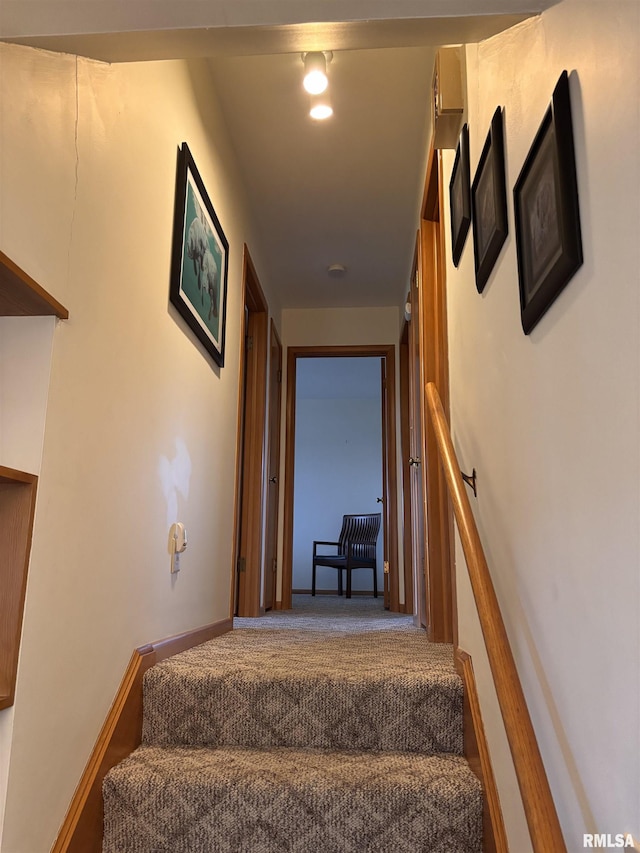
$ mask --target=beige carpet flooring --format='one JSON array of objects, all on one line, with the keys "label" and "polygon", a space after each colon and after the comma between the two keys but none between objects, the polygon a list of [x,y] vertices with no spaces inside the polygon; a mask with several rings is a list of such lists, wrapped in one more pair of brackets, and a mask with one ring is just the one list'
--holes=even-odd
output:
[{"label": "beige carpet flooring", "polygon": [[234,631],[157,664],[144,675],[143,745],[105,778],[105,853],[330,853],[481,853],[482,803],[480,785],[462,756],[462,686],[452,664],[452,647],[430,644],[410,617],[391,614],[382,607],[382,599],[299,596],[290,612],[275,612],[260,619],[235,619]]}]

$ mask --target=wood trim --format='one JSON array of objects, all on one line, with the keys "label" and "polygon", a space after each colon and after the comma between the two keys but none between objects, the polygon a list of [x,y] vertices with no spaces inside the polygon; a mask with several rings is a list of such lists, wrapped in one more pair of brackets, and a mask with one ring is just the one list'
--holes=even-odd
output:
[{"label": "wood trim", "polygon": [[246,267],[243,267],[242,290],[242,313],[239,346],[239,370],[238,399],[236,425],[236,460],[233,528],[234,532],[232,551],[229,614],[231,619],[235,613],[238,605],[237,597],[238,593],[238,560],[240,552],[240,540],[241,494],[243,467],[244,396],[244,392],[246,368],[246,353],[247,317],[248,313]]},{"label": "wood trim", "polygon": [[463,680],[464,688],[463,712],[464,720],[464,753],[473,771],[481,781],[483,788],[483,853],[509,853],[508,845],[500,802],[484,728],[471,656],[466,652],[457,647],[455,657],[456,670]]},{"label": "wood trim", "polygon": [[[388,408],[386,399],[387,393],[387,376],[388,366],[385,359],[380,359],[379,365],[380,371],[380,383],[382,404],[380,414],[381,427],[382,465],[382,502],[384,511],[388,503],[389,479],[389,466],[387,456],[387,432],[388,428],[387,417]],[[388,565],[389,557],[388,553],[390,532],[389,527],[389,514],[386,510],[381,514],[383,541],[383,570]],[[387,570],[383,575],[383,587],[382,592],[384,609],[391,609],[391,573]]]},{"label": "wood trim", "polygon": [[[440,154],[432,146],[429,153],[419,241],[421,337],[423,383],[421,393],[428,382],[435,382],[448,407],[449,389],[447,315],[446,306],[446,267],[444,251],[444,234],[440,214],[444,200],[442,196],[442,171]],[[427,577],[427,622],[430,641],[457,643],[457,615],[455,606],[455,579],[453,557],[453,521],[443,473],[439,463],[436,442],[430,420],[426,418],[423,433],[423,486],[426,505]]]},{"label": "wood trim", "polygon": [[[236,610],[239,616],[256,617],[260,614],[261,584],[263,563],[263,539],[264,475],[266,452],[267,374],[268,348],[268,306],[246,244],[244,248],[243,302],[248,322],[243,327],[239,395],[239,421],[241,425],[238,435],[236,495],[234,548],[232,562],[232,598],[237,590]],[[245,559],[245,572],[237,573],[238,557]],[[244,343],[247,335],[252,338],[252,348],[247,352]]]},{"label": "wood trim", "polygon": [[[443,221],[439,214],[444,208],[444,169],[441,151],[436,151],[433,156],[437,163],[437,171],[439,192],[438,220],[436,250],[436,263],[437,273],[435,298],[440,332],[440,339],[436,354],[437,376],[444,411],[448,420],[450,415],[450,398],[447,303],[446,286],[446,239]],[[454,518],[442,467],[438,465],[439,498],[442,508],[443,535],[448,543],[444,559],[449,561],[445,566],[449,612],[451,621],[451,640],[456,648],[458,644],[458,621],[455,558],[454,560]]]},{"label": "wood trim", "polygon": [[388,549],[390,565],[390,611],[395,612],[400,612],[399,593],[398,546],[397,455],[397,438],[396,419],[397,415],[396,390],[395,346],[391,346],[386,356],[387,368],[386,372],[387,394],[386,416],[387,420],[387,445],[386,464],[388,480],[388,489],[387,493],[388,507],[384,507],[387,515],[389,536]]},{"label": "wood trim", "polygon": [[411,311],[408,335],[409,357],[409,456],[409,487],[411,498],[411,561],[414,581],[415,609],[414,620],[416,627],[423,627],[428,631],[428,573],[426,539],[425,459],[424,436],[426,416],[424,370],[424,358],[422,280],[420,252],[420,230],[417,231],[414,262],[409,291]]},{"label": "wood trim", "polygon": [[[315,596],[326,596],[339,597],[337,589],[320,589],[316,588]],[[352,597],[361,596],[373,597],[373,588],[369,589],[361,590],[352,589],[351,593]],[[292,590],[292,594],[300,594],[311,595],[313,591],[309,588],[297,588]]]},{"label": "wood trim", "polygon": [[439,168],[440,157],[437,151],[432,144],[428,157],[421,211],[421,219],[429,221],[440,221],[440,209],[443,203],[442,192],[442,175]]},{"label": "wood trim", "polygon": [[370,345],[339,345],[317,346],[290,346],[287,348],[288,352],[294,352],[296,357],[323,358],[332,356],[341,357],[383,357],[387,355],[390,349],[394,348],[394,344]]},{"label": "wood trim", "polygon": [[266,470],[267,484],[266,508],[264,573],[263,584],[263,603],[265,611],[274,608],[277,592],[278,536],[280,477],[281,420],[282,412],[282,343],[273,319],[270,320],[268,394],[269,399],[267,421],[268,425]]},{"label": "wood trim", "polygon": [[29,566],[36,500],[37,476],[0,465],[0,534],[3,545],[3,569],[0,573],[0,710],[10,707],[14,703],[17,672],[28,570]]},{"label": "wood trim", "polygon": [[390,610],[399,612],[398,567],[398,540],[396,452],[396,399],[395,344],[384,345],[336,346],[295,346],[287,348],[286,425],[284,496],[283,551],[281,598],[275,609],[290,609],[292,605],[293,534],[295,449],[296,367],[297,359],[304,357],[383,357],[387,359],[387,377],[388,451],[387,455],[389,475],[388,488],[388,506],[385,510],[391,513],[389,527],[390,597]]},{"label": "wood trim", "polygon": [[142,681],[144,673],[153,665],[173,655],[232,630],[233,623],[231,618],[140,647],[134,651],[115,698],[81,778],[51,853],[101,853],[103,832],[103,813],[102,782],[108,771],[134,751],[141,742],[142,726]]},{"label": "wood trim", "polygon": [[404,613],[413,614],[414,608],[414,590],[412,558],[412,512],[409,459],[410,455],[410,415],[409,360],[408,325],[405,322],[399,348],[400,387],[399,391],[401,427],[401,461],[403,500],[403,534],[404,584]]},{"label": "wood trim", "polygon": [[4,253],[0,251],[0,316],[39,316],[54,315],[61,319],[68,319],[69,313],[67,309],[53,297]]},{"label": "wood trim", "polygon": [[248,332],[253,341],[251,352],[247,352],[246,391],[244,421],[245,425],[241,503],[240,556],[245,557],[245,571],[239,574],[238,597],[238,616],[257,617],[260,609],[263,550],[264,473],[266,457],[267,363],[268,341],[267,312],[252,313],[249,316]]},{"label": "wood trim", "polygon": [[295,466],[295,429],[297,352],[297,348],[289,347],[287,353],[285,432],[286,437],[285,446],[284,507],[283,532],[283,557],[281,591],[280,601],[276,603],[278,609],[291,609],[292,605],[293,530],[294,502],[294,494],[293,481]]},{"label": "wood trim", "polygon": [[518,781],[533,847],[535,853],[564,853],[566,848],[531,720],[477,528],[460,470],[444,411],[435,384],[428,383],[426,391],[430,417],[432,421],[458,527],[502,715]]}]

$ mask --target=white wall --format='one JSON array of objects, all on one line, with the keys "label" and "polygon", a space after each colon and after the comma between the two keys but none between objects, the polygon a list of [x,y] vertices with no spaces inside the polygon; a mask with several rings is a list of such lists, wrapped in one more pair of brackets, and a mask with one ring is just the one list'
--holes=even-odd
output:
[{"label": "white wall", "polygon": [[[639,190],[640,16],[637,2],[569,0],[511,31],[467,49],[468,111],[473,176],[495,106],[504,106],[510,235],[482,297],[475,290],[471,234],[457,272],[449,260],[448,279],[452,426],[463,470],[477,469],[479,494],[474,508],[569,850],[583,850],[583,832],[640,834],[640,640],[637,623],[640,601],[640,401]],[[572,72],[571,91],[585,263],[529,337],[520,326],[512,189],[562,69]],[[511,804],[512,776],[501,757],[504,750],[462,555],[458,550],[458,590],[460,598],[460,645],[472,652],[504,803]],[[513,850],[528,850],[515,807],[506,814]],[[454,157],[447,155],[447,184]]]},{"label": "white wall", "polygon": [[282,311],[283,347],[294,346],[331,346],[393,344],[398,343],[400,332],[400,321],[399,310],[396,306],[383,308],[287,309]]},{"label": "white wall", "polygon": [[49,382],[52,346],[56,321],[54,317],[0,317],[0,464],[37,475],[40,470]]},{"label": "white wall", "polygon": [[[382,455],[380,359],[358,359],[360,374],[367,386],[377,390],[377,396],[359,397],[317,396],[308,379],[318,379],[317,362],[322,362],[325,370],[338,375],[352,359],[299,359],[297,367],[293,556],[293,589],[311,589],[312,578],[311,563],[313,540],[337,540],[344,514],[381,512],[376,499],[382,495]],[[318,567],[317,572],[317,590],[337,591],[337,572],[333,569]],[[372,573],[369,569],[352,572],[352,589],[357,590],[372,590]],[[378,590],[383,590],[382,533],[378,539]],[[336,553],[335,549],[323,548],[318,553]]]},{"label": "white wall", "polygon": [[[0,44],[0,247],[70,310],[70,319],[58,325],[54,340],[49,397],[12,733],[2,718],[0,749],[9,762],[2,853],[28,853],[49,850],[133,649],[141,644],[226,618],[229,614],[241,302],[242,244],[247,241],[259,271],[260,255],[254,244],[241,181],[205,63],[170,62],[112,66]],[[177,147],[187,140],[230,244],[225,368],[215,368],[168,302]],[[171,576],[167,547],[168,525],[177,517],[187,525],[190,543],[179,575]],[[15,401],[14,417],[4,411],[9,397],[3,384],[0,447],[5,455],[9,433],[23,413]],[[14,366],[3,365],[3,383]]]},{"label": "white wall", "polygon": [[[56,322],[54,317],[1,317],[0,322],[0,465],[36,474],[40,473],[49,382],[52,344]],[[13,706],[0,712],[0,835],[1,839],[6,798],[14,714]]]}]

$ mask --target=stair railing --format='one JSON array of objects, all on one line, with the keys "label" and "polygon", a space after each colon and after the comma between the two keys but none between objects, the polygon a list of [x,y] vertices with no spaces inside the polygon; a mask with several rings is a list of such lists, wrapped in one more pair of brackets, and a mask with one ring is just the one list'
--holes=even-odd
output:
[{"label": "stair railing", "polygon": [[536,853],[566,853],[566,848],[536,738],[477,528],[465,488],[442,403],[434,383],[430,382],[426,387],[429,414],[432,421],[465,557],[499,703],[512,756],[533,848]]}]

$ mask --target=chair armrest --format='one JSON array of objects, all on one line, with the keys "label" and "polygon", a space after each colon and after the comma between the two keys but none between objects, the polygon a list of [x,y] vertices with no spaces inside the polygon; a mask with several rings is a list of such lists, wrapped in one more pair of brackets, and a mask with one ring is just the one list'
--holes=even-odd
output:
[{"label": "chair armrest", "polygon": [[315,540],[313,543],[313,555],[316,556],[316,546],[323,545],[339,547],[340,542],[319,540]]}]

